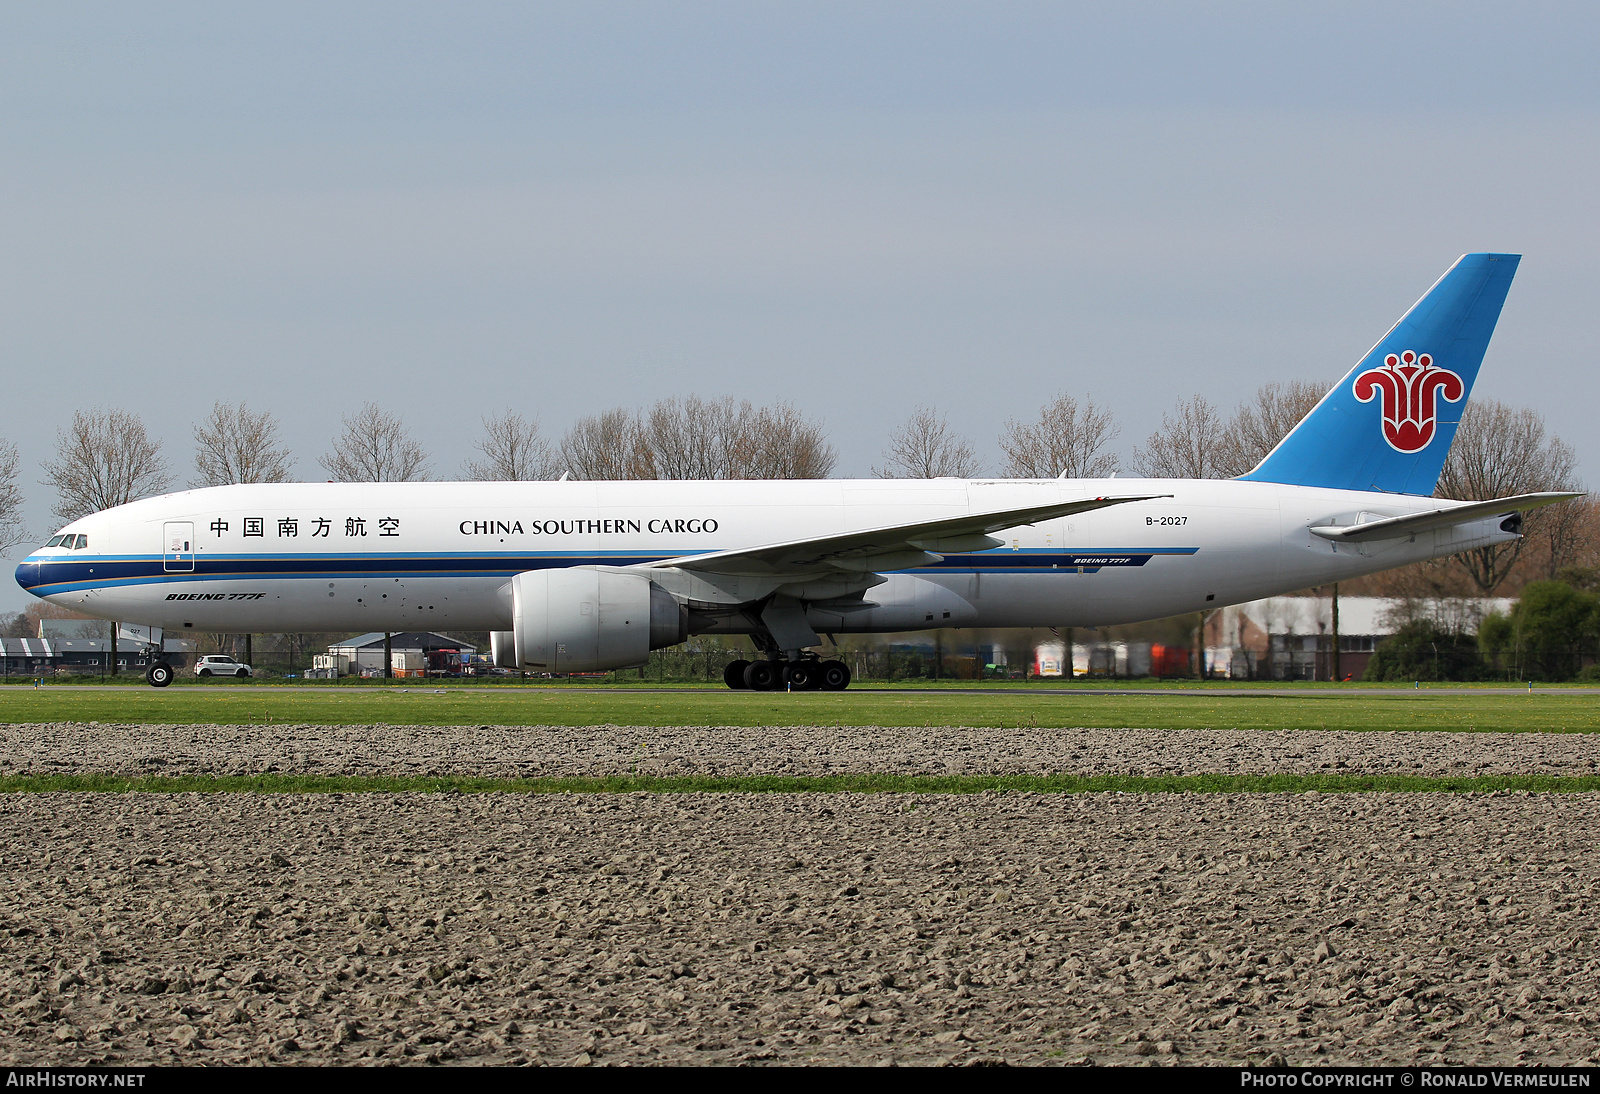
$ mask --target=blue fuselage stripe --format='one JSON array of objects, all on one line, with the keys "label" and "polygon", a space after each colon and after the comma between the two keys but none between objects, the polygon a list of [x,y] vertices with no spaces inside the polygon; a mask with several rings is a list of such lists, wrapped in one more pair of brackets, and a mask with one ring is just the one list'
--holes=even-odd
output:
[{"label": "blue fuselage stripe", "polygon": [[[32,557],[21,562],[15,573],[19,585],[38,595],[93,588],[206,581],[336,579],[349,580],[456,578],[507,578],[524,571],[546,568],[603,565],[613,566],[646,565],[678,554],[616,552],[482,553],[411,553],[342,555],[284,554],[212,556],[196,557],[192,570],[167,568],[175,564],[161,556]],[[1193,555],[1199,548],[1141,548],[1092,551],[1033,549],[947,556],[939,561],[907,572],[1004,572],[1068,570],[1142,566],[1156,555]]]}]

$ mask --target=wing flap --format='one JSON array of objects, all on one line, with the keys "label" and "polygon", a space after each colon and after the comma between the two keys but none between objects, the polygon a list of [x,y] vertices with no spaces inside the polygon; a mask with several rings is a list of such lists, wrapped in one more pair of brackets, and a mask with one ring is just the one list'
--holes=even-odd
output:
[{"label": "wing flap", "polygon": [[1325,539],[1357,542],[1405,537],[1423,531],[1462,524],[1552,504],[1584,496],[1583,492],[1538,492],[1479,502],[1472,502],[1424,512],[1349,525],[1327,525],[1311,527],[1310,532]]},{"label": "wing flap", "polygon": [[963,550],[978,546],[992,532],[1112,506],[1172,496],[1156,495],[1103,496],[1022,508],[963,514],[911,524],[894,525],[705,554],[680,556],[652,563],[649,568],[675,568],[702,572],[763,576],[905,568],[942,557],[925,549],[927,545],[961,544]]}]

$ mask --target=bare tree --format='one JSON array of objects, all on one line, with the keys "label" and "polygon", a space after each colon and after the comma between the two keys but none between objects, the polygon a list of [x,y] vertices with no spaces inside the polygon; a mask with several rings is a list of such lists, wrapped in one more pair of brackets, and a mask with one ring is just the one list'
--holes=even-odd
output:
[{"label": "bare tree", "polygon": [[[1576,457],[1573,449],[1558,437],[1548,434],[1542,418],[1531,410],[1514,408],[1494,399],[1467,404],[1434,495],[1459,500],[1483,500],[1526,492],[1576,489]],[[1524,517],[1524,538],[1512,542],[1475,549],[1453,556],[1485,597],[1501,584],[1529,542],[1542,539],[1556,511],[1572,504],[1568,503],[1531,511]]]},{"label": "bare tree", "polygon": [[1134,462],[1140,474],[1150,477],[1204,479],[1228,477],[1221,458],[1225,455],[1223,437],[1224,425],[1215,408],[1203,396],[1197,395],[1187,399],[1180,399],[1173,413],[1164,415],[1161,429],[1150,435],[1144,448],[1136,450]]},{"label": "bare tree", "polygon": [[972,446],[965,438],[951,430],[943,414],[925,406],[919,406],[905,423],[889,435],[884,468],[873,471],[882,478],[934,478],[947,476],[969,479],[978,473],[978,462]]},{"label": "bare tree", "polygon": [[1088,397],[1081,404],[1068,393],[1062,392],[1042,408],[1037,422],[1027,423],[1009,419],[999,441],[1007,462],[1003,472],[1007,477],[1028,478],[1093,478],[1106,476],[1117,470],[1117,457],[1104,450],[1120,433],[1109,412],[1098,409]]},{"label": "bare tree", "polygon": [[561,462],[565,470],[574,478],[590,480],[648,479],[656,478],[650,454],[643,442],[643,428],[637,412],[618,408],[598,415],[580,419],[569,429],[560,446]]},{"label": "bare tree", "polygon": [[22,496],[17,477],[19,454],[16,445],[0,440],[0,555],[4,555],[26,538],[21,516]]},{"label": "bare tree", "polygon": [[1578,566],[1594,556],[1596,548],[1600,546],[1600,503],[1591,497],[1578,499],[1551,507],[1541,517],[1538,529],[1544,551],[1539,574],[1543,579],[1554,579],[1561,571]]},{"label": "bare tree", "polygon": [[376,403],[367,402],[358,414],[343,417],[344,433],[334,439],[332,451],[319,461],[337,481],[352,482],[424,481],[427,477],[427,454],[405,428],[401,418],[383,411]]},{"label": "bare tree", "polygon": [[279,446],[278,425],[270,411],[253,412],[242,402],[235,404],[218,401],[204,422],[194,426],[196,478],[191,486],[212,486],[246,483],[274,483],[287,481],[293,460],[288,448]]},{"label": "bare tree", "polygon": [[467,479],[483,481],[528,481],[551,478],[553,462],[550,446],[540,433],[537,421],[530,422],[519,414],[508,411],[499,417],[483,417],[484,435],[474,446],[483,458],[470,460],[463,466]]},{"label": "bare tree", "polygon": [[1235,477],[1252,471],[1310,411],[1331,387],[1331,383],[1292,380],[1265,384],[1258,389],[1254,401],[1242,404],[1224,429],[1221,444],[1215,462],[1220,477]]},{"label": "bare tree", "polygon": [[96,630],[87,632],[91,636],[97,637],[104,633],[105,621],[98,620],[47,601],[32,601],[12,624],[19,633],[7,636],[36,638],[42,636],[43,629],[40,624],[42,620],[68,620],[81,621],[91,624]]},{"label": "bare tree", "polygon": [[[1459,599],[1475,595],[1476,588],[1454,558],[1436,558],[1406,565],[1356,580],[1357,592],[1349,595],[1374,595],[1414,604]],[[1349,583],[1343,583],[1348,590]]]},{"label": "bare tree", "polygon": [[819,424],[807,421],[792,405],[782,403],[749,411],[749,403],[742,403],[735,423],[736,430],[728,445],[727,478],[750,479],[825,479],[836,465],[837,455]]},{"label": "bare tree", "polygon": [[52,513],[64,523],[98,511],[160,492],[170,486],[171,478],[157,442],[150,438],[140,417],[121,409],[76,411],[70,428],[58,432],[56,459],[42,463],[47,476],[42,484],[56,488],[59,497]]},{"label": "bare tree", "polygon": [[709,401],[692,395],[683,399],[671,398],[658,401],[643,415],[640,443],[649,456],[648,461],[653,478],[679,480],[724,479],[737,476],[731,474],[734,452],[755,411],[749,402],[738,403],[730,397]]},{"label": "bare tree", "polygon": [[568,431],[561,444],[561,463],[576,477],[587,479],[723,479],[822,478],[832,471],[837,456],[819,426],[808,421],[787,403],[759,408],[735,399],[705,400],[692,396],[660,400],[644,414],[619,408],[578,422]]}]

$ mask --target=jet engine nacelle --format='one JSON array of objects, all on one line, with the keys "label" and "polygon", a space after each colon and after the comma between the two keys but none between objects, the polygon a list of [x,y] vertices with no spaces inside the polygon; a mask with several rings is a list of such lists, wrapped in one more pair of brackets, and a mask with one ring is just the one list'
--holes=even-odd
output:
[{"label": "jet engine nacelle", "polygon": [[687,611],[672,595],[639,573],[603,567],[577,567],[527,571],[512,578],[514,666],[548,672],[599,671],[643,665],[652,649],[680,643],[687,637]]}]

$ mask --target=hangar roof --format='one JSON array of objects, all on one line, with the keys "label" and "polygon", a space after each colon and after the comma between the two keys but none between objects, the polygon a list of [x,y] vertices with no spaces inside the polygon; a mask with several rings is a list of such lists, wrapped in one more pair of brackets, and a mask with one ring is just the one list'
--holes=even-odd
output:
[{"label": "hangar roof", "polygon": [[[390,648],[394,651],[418,651],[455,650],[463,652],[476,652],[477,646],[453,637],[433,632],[393,632],[390,637]],[[329,646],[329,652],[334,653],[359,649],[382,648],[384,644],[384,632],[370,632]]]}]

